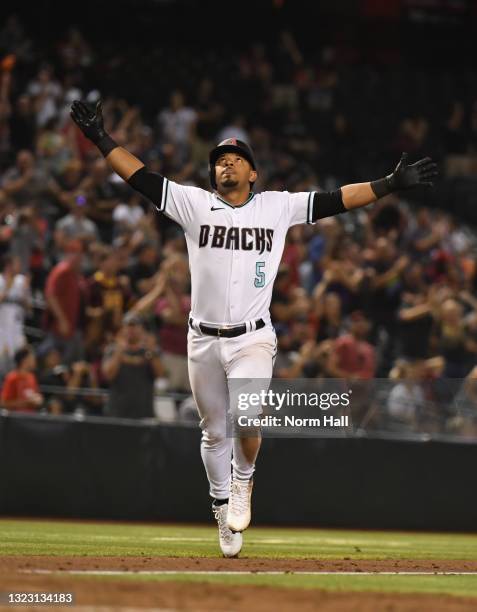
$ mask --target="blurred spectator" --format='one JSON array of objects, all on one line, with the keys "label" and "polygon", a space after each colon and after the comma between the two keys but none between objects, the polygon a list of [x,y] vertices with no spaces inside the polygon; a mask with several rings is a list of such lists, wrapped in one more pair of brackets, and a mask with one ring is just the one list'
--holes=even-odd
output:
[{"label": "blurred spectator", "polygon": [[409,262],[409,258],[405,255],[400,256],[395,245],[387,238],[382,237],[377,239],[375,247],[373,260],[369,263],[370,283],[370,295],[369,314],[374,323],[394,331],[395,313],[400,301],[400,295],[402,288],[401,277]]},{"label": "blurred spectator", "polygon": [[6,170],[2,182],[2,187],[7,195],[11,196],[16,203],[20,206],[24,206],[30,204],[34,201],[39,201],[45,198],[48,191],[48,187],[45,174],[40,170],[35,161],[33,154],[27,150],[20,150],[17,155],[16,160],[16,165]]},{"label": "blurred spectator", "polygon": [[103,400],[101,396],[94,393],[98,388],[98,380],[92,365],[82,361],[73,363],[70,367],[63,363],[60,352],[55,347],[47,347],[46,351],[41,357],[41,365],[38,376],[39,383],[44,395],[44,403],[50,413],[55,414],[71,413],[80,410],[89,414],[97,415],[102,413]]},{"label": "blurred spectator", "polygon": [[391,366],[395,351],[396,334],[398,326],[397,311],[401,300],[402,286],[402,276],[409,263],[409,258],[407,254],[400,255],[395,243],[389,237],[380,237],[376,241],[372,254],[372,258],[365,272],[367,276],[368,287],[366,313],[373,324],[372,337],[375,344],[380,346],[379,375],[384,377]]},{"label": "blurred spectator", "polygon": [[9,256],[4,256],[0,262],[0,372],[4,372],[6,368],[11,366],[11,361],[16,351],[23,347],[26,343],[23,326],[24,326],[25,315],[31,307],[31,297],[28,277],[20,273],[19,260]]},{"label": "blurred spectator", "polygon": [[82,178],[83,165],[81,161],[75,158],[67,161],[60,172],[55,176],[54,183],[55,183],[54,192],[63,206],[69,207],[72,195],[79,187],[80,182]]},{"label": "blurred spectator", "polygon": [[97,416],[103,414],[103,398],[95,392],[99,389],[98,379],[96,372],[92,364],[85,361],[79,361],[72,364],[69,370],[69,374],[67,383],[66,406],[67,411]]},{"label": "blurred spectator", "polygon": [[36,119],[32,99],[27,94],[22,94],[17,99],[14,104],[10,120],[10,139],[11,145],[14,151],[27,150],[33,150],[34,142],[36,131]]},{"label": "blurred spectator", "polygon": [[233,117],[229,124],[224,127],[219,133],[216,138],[217,142],[221,142],[224,140],[231,138],[235,138],[243,141],[249,143],[250,139],[247,132],[245,128],[246,122],[245,118],[242,114],[238,114]]},{"label": "blurred spectator", "polygon": [[87,198],[83,195],[76,195],[72,204],[71,212],[62,218],[56,223],[55,230],[55,240],[57,248],[61,251],[68,242],[73,239],[81,240],[85,243],[98,239],[98,229],[95,223],[87,217],[86,211],[87,203]]},{"label": "blurred spectator", "polygon": [[89,208],[90,216],[99,221],[107,222],[105,226],[103,222],[103,239],[111,240],[112,235],[110,223],[112,219],[112,212],[114,208],[118,203],[118,195],[117,190],[111,179],[111,171],[107,163],[104,159],[97,159],[86,176],[81,182],[79,186],[79,191],[85,195]]},{"label": "blurred spectator", "polygon": [[128,279],[124,276],[119,276],[120,262],[114,249],[105,245],[101,251],[99,268],[89,280],[88,293],[86,308],[87,321],[86,328],[86,347],[91,351],[100,350],[105,340],[111,341],[121,326],[124,314],[129,300]]},{"label": "blurred spectator", "polygon": [[12,256],[18,258],[21,272],[25,274],[31,273],[35,281],[42,282],[37,277],[42,275],[43,259],[47,229],[47,221],[39,215],[37,207],[33,206],[26,206],[16,212],[12,219],[11,226],[10,247],[9,251]]},{"label": "blurred spectator", "polygon": [[56,120],[51,119],[38,133],[36,141],[36,155],[41,169],[49,177],[53,174],[59,174],[65,165],[72,158],[72,152],[68,145],[65,134],[58,130]]},{"label": "blurred spectator", "polygon": [[20,412],[37,412],[41,407],[43,403],[43,397],[39,391],[38,385],[34,371],[36,368],[36,360],[35,355],[31,347],[27,346],[18,350],[15,354],[14,358],[16,366],[14,370],[8,373],[4,381],[2,389],[1,398],[3,406],[9,410]]},{"label": "blurred spectator", "polygon": [[402,120],[400,124],[395,146],[396,151],[409,151],[416,155],[422,155],[425,149],[429,132],[429,122],[425,116],[419,114],[415,114]]},{"label": "blurred spectator", "polygon": [[187,357],[187,342],[188,316],[191,308],[190,295],[185,292],[188,287],[188,261],[183,257],[176,255],[164,261],[156,278],[155,285],[134,307],[134,312],[143,313],[153,310],[160,322],[159,333],[159,339],[162,352],[161,357],[168,379],[168,389],[176,391],[190,391]]},{"label": "blurred spectator", "polygon": [[224,112],[223,106],[218,101],[215,89],[216,85],[211,78],[204,77],[201,81],[198,87],[196,102],[196,108],[198,115],[197,134],[200,139],[209,142],[213,142],[219,129]]},{"label": "blurred spectator", "polygon": [[138,315],[131,313],[124,318],[123,326],[118,334],[114,343],[106,348],[102,365],[103,375],[109,383],[110,392],[107,410],[107,415],[129,418],[153,418],[154,383],[155,379],[163,376],[164,370],[152,335],[148,334],[144,328],[142,320]]},{"label": "blurred spectator", "polygon": [[475,355],[472,350],[474,348],[467,334],[462,305],[454,299],[448,298],[443,302],[441,307],[437,312],[436,322],[432,334],[432,345],[435,351],[445,359],[445,366],[444,377],[453,378],[464,378],[469,372],[473,357],[475,361]]},{"label": "blurred spectator", "polygon": [[37,73],[36,79],[30,82],[26,93],[32,97],[36,113],[37,123],[38,127],[44,127],[49,121],[57,116],[59,99],[62,94],[62,88],[60,84],[54,80],[53,73],[53,69],[51,65],[43,65]]},{"label": "blurred spectator", "polygon": [[338,293],[330,292],[317,301],[315,313],[317,317],[318,330],[315,341],[320,342],[324,340],[337,338],[342,329],[343,323],[341,301]]},{"label": "blurred spectator", "polygon": [[136,261],[131,268],[129,274],[132,289],[135,294],[140,296],[144,295],[152,289],[154,285],[154,276],[157,271],[157,251],[153,244],[149,242],[144,242],[139,247],[137,251],[137,257]]},{"label": "blurred spectator", "polygon": [[410,250],[412,257],[418,260],[428,260],[432,249],[438,246],[445,234],[445,227],[441,224],[435,224],[429,210],[425,208],[420,208],[417,213],[416,218],[416,226],[414,230],[410,232],[408,238],[410,245]]},{"label": "blurred spectator", "polygon": [[366,340],[370,330],[370,323],[361,312],[357,311],[351,314],[350,330],[348,334],[341,336],[334,341],[332,358],[328,365],[329,374],[333,377],[340,378],[363,379],[370,379],[375,375],[376,361],[374,347]]},{"label": "blurred spectator", "polygon": [[58,45],[58,50],[64,69],[68,71],[71,71],[79,67],[89,66],[92,61],[92,51],[89,44],[85,39],[80,30],[76,27],[70,27],[67,31],[65,39]]},{"label": "blurred spectator", "polygon": [[185,100],[184,95],[181,91],[177,90],[171,94],[169,107],[161,111],[158,117],[158,123],[160,128],[160,132],[163,142],[174,146],[175,153],[174,160],[177,170],[189,159],[191,140],[197,119],[197,115],[196,111],[185,105]]},{"label": "blurred spectator", "polygon": [[66,412],[66,397],[62,392],[66,387],[68,383],[69,373],[68,367],[62,361],[61,352],[51,345],[38,352],[40,363],[38,374],[38,382],[43,391],[45,405],[49,412],[56,414],[60,414]]},{"label": "blurred spectator", "polygon": [[23,25],[17,14],[10,14],[7,18],[0,32],[0,49],[2,53],[9,53],[14,54],[24,61],[30,59],[32,41],[28,38]]},{"label": "blurred spectator", "polygon": [[286,328],[286,323],[290,321],[294,313],[291,307],[291,293],[292,283],[290,277],[290,270],[288,265],[282,263],[279,267],[273,288],[271,308],[272,317],[277,327],[281,330]]},{"label": "blurred spectator", "polygon": [[329,257],[325,257],[322,264],[324,272],[319,284],[314,289],[313,294],[315,303],[324,292],[334,292],[339,297],[344,314],[348,314],[352,311],[362,307],[362,299],[361,295],[363,288],[364,272],[359,263],[360,253],[356,253],[355,244],[348,241],[342,240],[332,249]]},{"label": "blurred spectator", "polygon": [[419,362],[412,363],[401,360],[394,369],[393,379],[398,381],[391,390],[387,400],[387,410],[395,425],[405,427],[411,430],[417,430],[420,419],[425,408],[425,400],[423,391],[420,383],[423,373]]},{"label": "blurred spectator", "polygon": [[449,432],[470,437],[477,437],[477,365],[469,373],[463,381],[460,389],[455,398],[453,408],[454,413],[447,423],[447,429]]},{"label": "blurred spectator", "polygon": [[140,221],[144,216],[144,211],[139,202],[140,198],[139,194],[135,193],[130,196],[125,202],[116,206],[113,212],[113,220],[115,225],[114,232],[115,235],[120,234],[122,229],[135,229]]},{"label": "blurred spectator", "polygon": [[45,292],[47,307],[44,325],[47,332],[47,337],[43,343],[51,344],[59,349],[65,362],[69,363],[83,359],[82,328],[86,295],[85,280],[81,273],[81,266],[83,254],[83,249],[80,241],[72,240],[65,246],[66,257],[53,268],[47,278]]}]

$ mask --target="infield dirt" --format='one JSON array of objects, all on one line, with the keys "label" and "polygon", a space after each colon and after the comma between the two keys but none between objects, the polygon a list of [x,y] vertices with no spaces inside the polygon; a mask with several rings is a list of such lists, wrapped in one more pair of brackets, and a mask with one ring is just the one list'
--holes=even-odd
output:
[{"label": "infield dirt", "polygon": [[362,572],[408,571],[445,572],[477,572],[477,560],[437,560],[421,559],[367,560],[337,559],[329,560],[306,559],[240,558],[236,559],[206,558],[131,556],[124,557],[84,556],[39,556],[10,556],[0,557],[0,576],[5,572],[23,570],[41,569],[50,570],[116,570],[128,572],[151,570],[178,571],[196,570],[213,571],[247,571],[251,572],[286,571],[291,573],[299,571]]},{"label": "infield dirt", "polygon": [[[191,582],[186,583],[172,580],[156,582],[134,578],[134,571],[247,571],[251,572],[286,571],[291,573],[299,571],[362,572],[405,571],[454,572],[477,571],[477,561],[419,560],[328,560],[324,561],[308,559],[231,559],[158,557],[143,557],[12,556],[0,558],[0,591],[42,591],[57,592],[74,591],[76,600],[74,610],[93,610],[97,611],[147,609],[175,611],[267,612],[298,610],[306,612],[318,609],[325,612],[363,612],[381,610],[420,612],[424,610],[455,612],[477,610],[477,599],[437,595],[397,594],[390,593],[332,592],[316,589],[288,588],[244,585],[236,586]],[[98,571],[113,570],[131,573],[127,580],[105,576],[79,576],[66,573],[77,570]],[[59,574],[35,574],[34,570],[55,570]],[[46,610],[44,606],[18,609]],[[12,611],[11,605],[0,609]],[[60,608],[55,606],[55,610],[72,608]]]}]

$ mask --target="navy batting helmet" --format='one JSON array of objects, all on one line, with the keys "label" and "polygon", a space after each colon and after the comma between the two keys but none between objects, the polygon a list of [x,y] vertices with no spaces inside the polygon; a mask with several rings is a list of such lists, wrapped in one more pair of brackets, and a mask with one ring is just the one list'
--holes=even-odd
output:
[{"label": "navy batting helmet", "polygon": [[[209,159],[209,169],[210,183],[215,190],[217,187],[215,176],[215,165],[218,158],[223,154],[229,152],[236,152],[246,159],[250,164],[254,170],[256,170],[256,166],[252,150],[246,142],[233,138],[224,140],[220,143],[210,152]],[[251,182],[251,187],[254,185]]]}]

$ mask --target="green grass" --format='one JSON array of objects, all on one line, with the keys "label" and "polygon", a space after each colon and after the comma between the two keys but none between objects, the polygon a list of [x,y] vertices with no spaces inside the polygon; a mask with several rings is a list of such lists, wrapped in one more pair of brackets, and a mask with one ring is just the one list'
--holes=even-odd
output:
[{"label": "green grass", "polygon": [[[106,524],[45,521],[16,521],[0,519],[0,555],[71,555],[94,556],[130,556],[135,555],[216,557],[218,553],[216,529],[212,526],[144,525],[104,523]],[[375,531],[371,532],[357,531],[273,528],[251,528],[244,535],[243,557],[340,559],[347,557],[354,559],[477,559],[477,535],[429,533],[410,533]]]},{"label": "green grass", "polygon": [[[87,523],[83,522],[12,520],[0,519],[0,556],[13,555],[144,556],[219,557],[216,530],[214,526],[144,525],[112,523]],[[355,560],[364,559],[477,559],[477,535],[456,534],[310,529],[268,528],[251,528],[245,533],[242,557],[341,559],[345,557]],[[187,575],[179,573],[165,576],[131,574],[120,579],[149,580],[170,580],[193,581],[240,585],[248,584],[350,591],[385,591],[399,593],[435,593],[477,597],[477,576],[443,576],[323,575],[319,576],[301,575]]]}]

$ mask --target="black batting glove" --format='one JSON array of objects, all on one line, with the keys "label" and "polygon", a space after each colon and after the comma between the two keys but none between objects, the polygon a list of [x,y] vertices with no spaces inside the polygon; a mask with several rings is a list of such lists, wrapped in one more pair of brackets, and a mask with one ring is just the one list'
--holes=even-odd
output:
[{"label": "black batting glove", "polygon": [[423,185],[431,187],[434,185],[432,181],[437,175],[437,166],[430,157],[423,158],[410,166],[407,162],[408,154],[403,152],[401,158],[393,173],[387,177],[388,180],[393,190],[399,190],[411,188],[419,185]]},{"label": "black batting glove", "polygon": [[102,111],[102,102],[98,101],[94,111],[82,101],[77,100],[72,103],[70,114],[73,120],[87,138],[97,145],[104,139],[107,135],[104,129],[104,125]]},{"label": "black batting glove", "polygon": [[429,187],[434,187],[433,179],[438,176],[437,166],[430,157],[424,158],[411,165],[407,164],[408,153],[403,153],[399,162],[392,174],[371,183],[371,187],[378,198],[382,197],[394,191],[409,189],[418,186],[423,185]]}]

